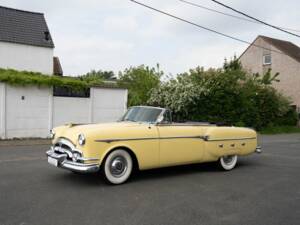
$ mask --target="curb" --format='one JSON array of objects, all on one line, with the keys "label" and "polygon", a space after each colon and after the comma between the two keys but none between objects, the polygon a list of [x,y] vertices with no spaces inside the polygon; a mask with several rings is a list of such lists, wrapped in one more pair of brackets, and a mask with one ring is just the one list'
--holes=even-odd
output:
[{"label": "curb", "polygon": [[10,140],[0,140],[0,147],[3,146],[24,146],[41,145],[51,145],[51,140],[49,139],[12,139]]}]

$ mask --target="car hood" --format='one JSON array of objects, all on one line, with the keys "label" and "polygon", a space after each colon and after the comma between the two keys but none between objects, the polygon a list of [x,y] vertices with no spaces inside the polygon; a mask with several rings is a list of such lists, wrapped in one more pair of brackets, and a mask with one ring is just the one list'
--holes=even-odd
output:
[{"label": "car hood", "polygon": [[75,144],[77,143],[78,136],[79,134],[83,134],[86,138],[91,138],[96,135],[99,137],[102,133],[103,134],[115,133],[116,131],[121,132],[126,131],[131,128],[143,126],[146,124],[134,122],[112,122],[114,123],[110,123],[88,124],[70,124],[54,128],[55,135],[55,139],[54,142],[56,142],[58,138],[65,138],[71,141]]}]

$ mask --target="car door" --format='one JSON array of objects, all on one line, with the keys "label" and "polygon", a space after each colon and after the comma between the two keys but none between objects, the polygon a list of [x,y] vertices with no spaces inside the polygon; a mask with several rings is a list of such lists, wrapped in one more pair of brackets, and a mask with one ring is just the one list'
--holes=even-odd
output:
[{"label": "car door", "polygon": [[159,137],[160,167],[167,166],[185,164],[201,162],[203,157],[204,151],[204,141],[202,137],[204,130],[201,126],[195,126],[180,124],[182,125],[170,124],[158,124],[157,126]]}]

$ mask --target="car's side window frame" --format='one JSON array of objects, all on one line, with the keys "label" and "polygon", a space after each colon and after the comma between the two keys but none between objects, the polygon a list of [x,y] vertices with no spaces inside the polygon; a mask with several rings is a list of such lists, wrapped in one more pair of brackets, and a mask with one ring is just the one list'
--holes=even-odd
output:
[{"label": "car's side window frame", "polygon": [[172,122],[172,114],[170,110],[168,109],[166,109],[163,115],[163,119],[161,123],[164,124],[171,124]]}]

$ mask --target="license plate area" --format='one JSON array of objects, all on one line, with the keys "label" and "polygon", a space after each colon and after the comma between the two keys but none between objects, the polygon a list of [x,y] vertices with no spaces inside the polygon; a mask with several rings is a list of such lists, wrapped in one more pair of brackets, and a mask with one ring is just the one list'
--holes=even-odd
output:
[{"label": "license plate area", "polygon": [[54,158],[50,157],[48,157],[48,163],[52,165],[57,167],[58,165],[58,160]]}]

